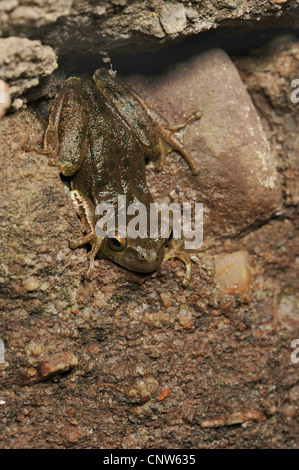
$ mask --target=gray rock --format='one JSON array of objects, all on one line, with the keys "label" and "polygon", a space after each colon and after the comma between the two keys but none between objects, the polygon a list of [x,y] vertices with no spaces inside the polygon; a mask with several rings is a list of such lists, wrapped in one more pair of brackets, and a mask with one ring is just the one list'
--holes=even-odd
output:
[{"label": "gray rock", "polygon": [[173,34],[178,33],[182,31],[186,28],[187,24],[186,13],[185,7],[181,4],[173,3],[165,4],[160,14],[160,20],[162,25],[164,29],[167,34]]},{"label": "gray rock", "polygon": [[12,99],[12,106],[16,109],[22,106],[24,99],[22,96],[27,90],[38,85],[40,78],[50,75],[57,67],[56,55],[53,49],[49,46],[43,46],[39,40],[30,40],[26,38],[14,37],[0,39],[0,77],[8,83],[10,87],[9,91]]}]

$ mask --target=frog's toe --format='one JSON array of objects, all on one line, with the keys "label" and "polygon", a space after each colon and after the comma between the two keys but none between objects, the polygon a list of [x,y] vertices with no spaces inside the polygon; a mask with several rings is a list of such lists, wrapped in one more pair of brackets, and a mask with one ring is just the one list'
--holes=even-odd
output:
[{"label": "frog's toe", "polygon": [[85,274],[85,278],[88,279],[90,279],[95,269],[94,262],[91,262],[88,269]]},{"label": "frog's toe", "polygon": [[196,263],[199,268],[205,271],[207,276],[209,277],[213,277],[214,275],[214,268],[210,265],[204,262],[199,258],[198,259],[197,255],[191,254],[190,257],[191,260]]},{"label": "frog's toe", "polygon": [[192,168],[191,171],[193,175],[193,176],[197,176],[200,172],[200,168],[197,166],[196,166]]},{"label": "frog's toe", "polygon": [[94,240],[94,234],[91,232],[80,238],[75,240],[71,240],[71,239],[68,240],[69,246],[72,249],[74,249],[85,244],[90,242],[93,238]]}]

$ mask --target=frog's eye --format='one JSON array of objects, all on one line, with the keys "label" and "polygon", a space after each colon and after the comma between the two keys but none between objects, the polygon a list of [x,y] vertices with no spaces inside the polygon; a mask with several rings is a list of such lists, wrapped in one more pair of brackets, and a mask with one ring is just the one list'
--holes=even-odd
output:
[{"label": "frog's eye", "polygon": [[126,248],[127,244],[127,240],[124,238],[119,237],[116,233],[114,237],[109,237],[108,235],[107,243],[109,248],[114,251],[120,252],[124,250]]}]

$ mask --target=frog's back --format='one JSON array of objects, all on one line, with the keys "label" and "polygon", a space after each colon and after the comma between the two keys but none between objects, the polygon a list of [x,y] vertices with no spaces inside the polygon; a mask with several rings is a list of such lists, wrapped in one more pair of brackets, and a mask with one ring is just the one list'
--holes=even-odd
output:
[{"label": "frog's back", "polygon": [[72,179],[72,188],[78,190],[92,200],[95,205],[103,201],[114,202],[119,194],[128,196],[129,202],[137,198],[145,203],[152,200],[147,186],[146,179],[144,156],[138,141],[126,123],[117,112],[98,91],[91,82],[86,82],[83,87],[89,104],[87,115],[88,131],[85,137],[85,157],[80,168]]}]

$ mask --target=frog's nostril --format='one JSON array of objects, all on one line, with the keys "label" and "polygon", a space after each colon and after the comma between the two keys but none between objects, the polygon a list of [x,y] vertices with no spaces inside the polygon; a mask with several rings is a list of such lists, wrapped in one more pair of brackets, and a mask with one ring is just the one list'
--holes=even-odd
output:
[{"label": "frog's nostril", "polygon": [[145,254],[141,253],[140,255],[140,259],[143,260],[147,259],[146,258]]}]

